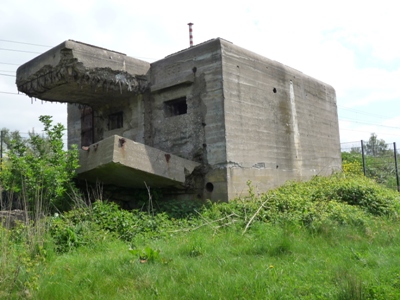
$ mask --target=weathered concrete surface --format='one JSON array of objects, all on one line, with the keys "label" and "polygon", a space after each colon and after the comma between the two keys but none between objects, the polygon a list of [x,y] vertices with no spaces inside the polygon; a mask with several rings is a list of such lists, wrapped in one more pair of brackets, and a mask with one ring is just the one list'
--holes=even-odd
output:
[{"label": "weathered concrete surface", "polygon": [[[185,158],[198,161],[203,165],[203,180],[201,193],[204,198],[226,201],[235,197],[247,194],[246,180],[251,180],[259,190],[264,191],[280,185],[289,180],[305,180],[315,175],[326,175],[341,168],[338,122],[335,91],[332,87],[289,67],[251,52],[222,39],[215,39],[169,56],[152,64],[150,72],[152,94],[149,103],[150,118],[145,120],[150,128],[145,135],[145,141],[157,148],[176,153]],[[186,95],[187,103],[187,113],[167,119],[163,113],[163,103],[170,99],[178,98]]]},{"label": "weathered concrete surface", "polygon": [[84,104],[93,106],[114,104],[124,100],[131,95],[142,93],[148,86],[146,75],[150,67],[149,63],[127,56],[121,53],[70,40],[68,40],[19,67],[17,71],[16,83],[19,91],[23,92],[29,96],[44,100]]},{"label": "weathered concrete surface", "polygon": [[[144,111],[145,101],[143,95],[128,96],[123,104],[115,105],[104,105],[96,107],[93,111],[93,143],[97,142],[114,135],[118,135],[135,141],[139,143],[144,143],[144,130],[145,132]],[[82,146],[86,146],[89,144],[82,145],[81,141],[82,123],[81,121],[82,107],[78,105],[68,104],[67,112],[68,111],[68,145],[77,144],[79,149]],[[108,116],[119,111],[123,112],[123,124],[121,128],[111,129],[108,128]]]},{"label": "weathered concrete surface", "polygon": [[339,132],[335,90],[330,86],[287,66],[221,40],[224,87],[224,99],[226,142],[226,164],[228,188],[228,200],[247,191],[246,180],[251,180],[261,192],[283,184],[286,180],[306,180],[315,175],[328,175],[341,168],[341,162]]},{"label": "weathered concrete surface", "polygon": [[[68,104],[68,143],[83,146],[91,145],[90,152],[82,152],[80,176],[89,180],[129,187],[144,187],[144,181],[155,187],[185,187],[190,193],[204,199],[225,201],[247,193],[246,181],[250,180],[261,192],[276,187],[288,180],[306,180],[315,175],[327,175],[341,168],[339,133],[335,91],[332,87],[291,68],[234,45],[226,40],[217,38],[173,54],[151,64],[131,58],[119,53],[71,41],[67,41],[19,68],[16,76],[19,90],[41,99],[89,105],[93,109],[92,120],[92,142],[82,145],[87,124],[81,120],[86,107]],[[118,127],[110,127],[110,117],[120,112],[123,120]],[[165,160],[166,153],[181,162],[167,167]],[[114,135],[126,138],[125,146],[119,147]],[[195,161],[199,167],[192,166]]]},{"label": "weathered concrete surface", "polygon": [[[162,150],[171,152],[187,159],[199,162],[203,167],[199,176],[199,193],[203,199],[226,200],[227,190],[226,172],[220,170],[220,166],[225,164],[226,158],[223,85],[221,52],[220,39],[215,39],[178,52],[151,64],[150,77],[151,95],[145,105],[145,143]],[[171,117],[165,117],[164,106],[166,101],[186,96],[187,108],[187,113]],[[211,193],[205,187],[208,182],[212,182],[214,188]]]},{"label": "weathered concrete surface", "polygon": [[124,187],[145,188],[145,181],[148,186],[161,188],[165,187],[186,188],[185,183],[186,179],[199,164],[195,162],[187,160],[171,154],[133,141],[116,135],[107,138],[90,146],[88,151],[81,150],[80,161],[80,167],[78,170],[79,178],[94,182],[99,181],[105,184],[111,184]]}]

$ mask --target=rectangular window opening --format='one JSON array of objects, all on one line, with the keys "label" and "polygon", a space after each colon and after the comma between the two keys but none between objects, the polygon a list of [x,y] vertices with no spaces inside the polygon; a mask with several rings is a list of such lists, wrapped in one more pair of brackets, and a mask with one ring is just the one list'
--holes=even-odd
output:
[{"label": "rectangular window opening", "polygon": [[187,112],[187,106],[186,97],[181,97],[179,98],[167,101],[164,102],[164,112],[166,117],[178,116],[179,115],[186,114]]},{"label": "rectangular window opening", "polygon": [[84,146],[88,146],[94,143],[94,114],[92,108],[87,106],[84,106],[84,107],[80,109],[81,113],[81,145]]},{"label": "rectangular window opening", "polygon": [[120,128],[124,127],[123,126],[123,112],[118,112],[116,113],[110,114],[108,117],[108,130],[112,130]]}]

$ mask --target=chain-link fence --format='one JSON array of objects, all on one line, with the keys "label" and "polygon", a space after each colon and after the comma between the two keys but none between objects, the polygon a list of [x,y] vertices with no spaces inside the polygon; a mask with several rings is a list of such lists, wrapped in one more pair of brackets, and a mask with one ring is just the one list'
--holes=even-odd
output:
[{"label": "chain-link fence", "polygon": [[399,175],[398,167],[399,153],[395,143],[388,144],[384,143],[372,143],[364,141],[359,141],[357,142],[353,142],[341,143],[341,147],[344,171],[349,170],[354,173],[359,173],[374,179],[378,182],[390,188],[395,189],[400,192]]}]

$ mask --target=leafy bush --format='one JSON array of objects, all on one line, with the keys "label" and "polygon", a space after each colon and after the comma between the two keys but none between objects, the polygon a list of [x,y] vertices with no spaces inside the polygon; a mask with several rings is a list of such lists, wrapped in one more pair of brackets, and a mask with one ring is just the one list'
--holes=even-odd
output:
[{"label": "leafy bush", "polygon": [[258,197],[254,195],[246,199],[235,199],[228,203],[220,204],[212,204],[203,209],[203,216],[209,219],[223,219],[224,223],[228,221],[225,217],[234,214],[237,219],[247,222],[254,216],[253,222],[257,221],[268,222],[275,224],[285,224],[290,223],[315,228],[328,224],[335,225],[345,225],[349,224],[361,226],[367,224],[372,216],[384,216],[397,218],[400,208],[400,195],[394,191],[383,187],[372,180],[361,176],[351,176],[340,173],[327,177],[315,177],[307,182],[289,182],[281,187],[263,194]]},{"label": "leafy bush", "polygon": [[257,196],[252,191],[250,197],[245,199],[239,198],[227,203],[205,203],[201,207],[197,204],[190,206],[180,202],[172,202],[172,206],[167,208],[167,202],[160,204],[154,214],[138,211],[126,211],[119,208],[115,203],[96,201],[92,207],[73,211],[63,215],[61,219],[53,222],[52,229],[58,244],[64,245],[63,251],[95,241],[97,237],[92,237],[86,232],[94,229],[109,233],[115,237],[129,243],[138,238],[146,239],[166,236],[171,233],[185,230],[189,231],[204,226],[208,226],[216,230],[222,227],[235,227],[241,230],[255,222],[266,222],[274,224],[292,224],[296,226],[305,226],[314,231],[324,230],[324,228],[346,225],[365,227],[370,221],[373,216],[383,216],[397,218],[400,207],[400,198],[399,194],[391,190],[383,188],[372,180],[361,176],[351,176],[343,174],[336,174],[329,177],[315,177],[307,182],[290,182],[279,188]]},{"label": "leafy bush", "polygon": [[166,213],[169,217],[174,219],[191,218],[198,217],[196,211],[200,211],[204,205],[204,203],[200,201],[192,200],[170,200],[164,201],[160,200],[155,202],[155,212],[161,212]]},{"label": "leafy bush", "polygon": [[320,187],[314,192],[313,198],[318,197],[323,200],[334,200],[356,206],[373,215],[383,215],[391,217],[397,217],[400,207],[400,194],[392,190],[383,187],[372,180],[362,176],[349,176],[338,174],[327,178],[317,177],[312,180],[310,184],[315,184]]},{"label": "leafy bush", "polygon": [[100,241],[104,240],[108,237],[108,233],[97,225],[96,223],[92,222],[88,212],[84,209],[76,209],[78,210],[73,210],[59,217],[52,218],[50,222],[50,227],[49,232],[52,238],[56,252],[61,253],[65,253],[82,246],[93,247],[97,245]]},{"label": "leafy bush", "polygon": [[158,213],[153,216],[150,214],[136,210],[132,211],[121,210],[115,203],[109,202],[96,201],[93,205],[92,212],[93,221],[101,228],[115,234],[119,238],[128,242],[139,235],[149,237],[155,237],[165,234],[166,229],[170,229],[172,225],[172,222],[165,213]]},{"label": "leafy bush", "polygon": [[342,165],[342,169],[345,174],[361,175],[363,174],[363,170],[362,163],[361,163],[358,161],[348,162],[350,161],[343,161]]},{"label": "leafy bush", "polygon": [[57,218],[52,218],[50,225],[50,232],[55,242],[56,246],[58,252],[66,252],[84,245],[88,246],[96,244],[97,241],[107,238],[108,236],[130,242],[134,239],[140,237],[151,238],[166,235],[168,230],[175,228],[181,224],[174,225],[165,213],[159,213],[153,216],[147,213],[138,211],[127,211],[119,208],[117,204],[111,202],[95,201],[91,207],[82,208],[69,211]]},{"label": "leafy bush", "polygon": [[64,128],[63,124],[52,125],[52,121],[50,116],[40,116],[39,120],[44,124],[44,136],[32,134],[28,140],[15,139],[10,142],[10,146],[7,153],[7,158],[4,164],[4,168],[0,173],[0,180],[3,187],[6,191],[17,194],[27,202],[35,212],[45,212],[51,209],[61,210],[65,208],[65,199],[66,193],[71,186],[72,179],[78,166],[78,152],[75,146],[71,150],[65,151],[62,139]]}]

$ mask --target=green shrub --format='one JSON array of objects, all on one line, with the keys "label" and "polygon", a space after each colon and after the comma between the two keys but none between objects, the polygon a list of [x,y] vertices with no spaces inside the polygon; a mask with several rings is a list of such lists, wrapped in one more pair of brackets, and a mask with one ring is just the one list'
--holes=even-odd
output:
[{"label": "green shrub", "polygon": [[318,177],[315,178],[309,183],[318,187],[313,194],[313,199],[326,200],[324,201],[334,200],[356,206],[361,208],[372,215],[382,215],[394,217],[397,217],[400,207],[400,194],[392,190],[383,187],[372,180],[362,176],[348,176],[341,174],[337,174],[328,178]]},{"label": "green shrub", "polygon": [[68,201],[66,201],[66,192],[73,186],[72,182],[78,165],[78,152],[75,144],[71,150],[65,151],[62,139],[65,128],[62,124],[52,125],[52,121],[50,116],[40,116],[39,120],[44,124],[44,136],[35,134],[31,134],[29,140],[13,139],[7,153],[7,158],[0,173],[0,182],[4,189],[10,193],[15,193],[30,206],[30,210],[35,212],[35,217],[39,217],[40,214],[46,213],[50,210],[62,210],[68,208]]},{"label": "green shrub", "polygon": [[122,210],[115,203],[109,202],[96,201],[93,205],[92,211],[93,217],[93,221],[101,228],[115,234],[119,238],[125,241],[130,241],[138,235],[149,237],[156,237],[165,234],[165,230],[171,227],[171,221],[165,213],[158,213],[154,215],[150,215],[146,212],[142,212],[137,210],[130,211]]},{"label": "green shrub", "polygon": [[[197,203],[192,206],[179,202],[172,202],[171,207],[166,208],[167,202],[157,206],[153,214],[136,210],[128,211],[120,209],[115,203],[96,201],[91,208],[75,210],[63,215],[61,219],[53,221],[52,231],[61,250],[65,251],[95,241],[98,237],[89,235],[90,230],[99,230],[103,233],[107,232],[117,238],[129,243],[138,238],[148,239],[166,236],[171,233],[183,230],[189,231],[204,226],[208,226],[216,230],[222,227],[234,227],[241,230],[255,222],[266,222],[274,224],[292,224],[296,226],[304,226],[315,232],[324,231],[327,227],[346,226],[356,226],[363,228],[370,222],[372,217],[377,216],[397,217],[399,209],[399,196],[396,192],[386,189],[367,178],[340,174],[336,174],[329,177],[315,177],[307,182],[290,182],[279,188],[257,196],[253,193],[248,199],[237,198],[228,203],[213,203],[209,202],[201,206]],[[167,212],[162,210],[163,206]]]},{"label": "green shrub", "polygon": [[342,165],[342,169],[345,174],[362,175],[363,175],[363,169],[362,164],[358,161],[351,162],[347,161],[343,161]]},{"label": "green shrub", "polygon": [[276,189],[263,194],[257,197],[253,195],[245,199],[241,198],[235,199],[228,203],[210,204],[203,208],[202,215],[210,220],[221,219],[221,223],[230,221],[225,217],[232,215],[239,220],[238,225],[241,221],[248,222],[254,216],[253,222],[259,221],[277,224],[285,224],[289,223],[303,225],[316,230],[319,226],[354,225],[364,227],[373,216],[385,216],[393,218],[397,218],[400,208],[400,195],[396,192],[383,187],[372,180],[362,176],[356,176],[339,173],[328,177],[317,176],[307,182],[290,182]]},{"label": "green shrub", "polygon": [[204,204],[203,202],[194,200],[167,200],[163,201],[159,200],[155,202],[155,213],[163,213],[167,214],[169,218],[174,219],[181,219],[185,218],[186,219],[197,218],[199,214],[195,212],[201,210]]},{"label": "green shrub", "polygon": [[95,201],[91,207],[76,209],[63,214],[57,218],[52,218],[50,225],[50,232],[53,238],[58,252],[66,252],[84,245],[88,246],[96,244],[96,242],[109,236],[115,238],[128,242],[130,242],[136,238],[151,238],[164,236],[168,234],[168,231],[182,225],[181,223],[171,221],[165,213],[160,213],[153,215],[135,210],[136,211],[127,211],[119,208],[117,204],[111,202]]},{"label": "green shrub", "polygon": [[108,236],[107,232],[100,227],[94,222],[92,221],[92,217],[88,209],[78,209],[65,213],[58,217],[51,218],[49,232],[53,241],[55,249],[58,253],[63,253],[68,252],[82,246],[93,247],[99,242],[107,238]]}]

